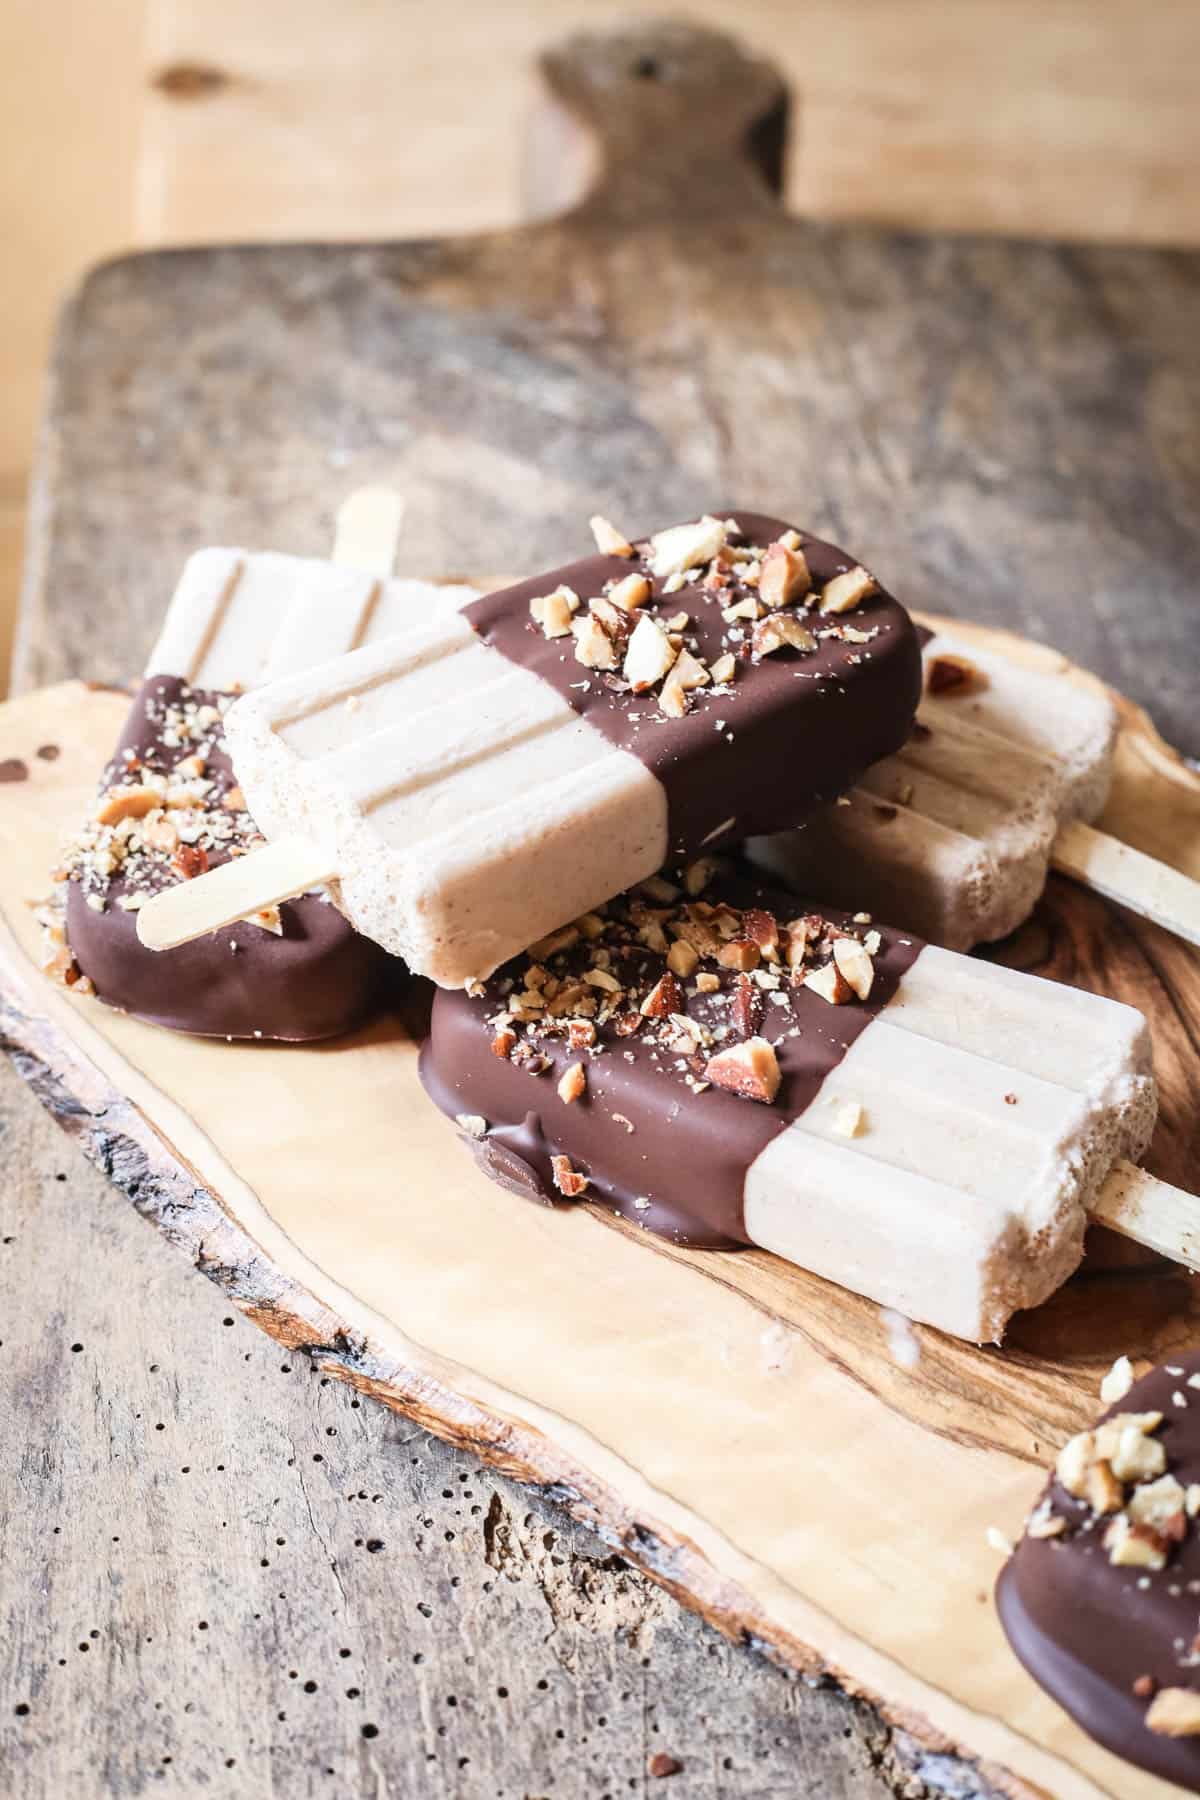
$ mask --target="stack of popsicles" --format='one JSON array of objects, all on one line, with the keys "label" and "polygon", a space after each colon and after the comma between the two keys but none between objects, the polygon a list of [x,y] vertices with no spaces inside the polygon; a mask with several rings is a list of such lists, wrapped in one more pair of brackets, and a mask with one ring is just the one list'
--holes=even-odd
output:
[{"label": "stack of popsicles", "polygon": [[[310,1039],[350,1028],[387,1001],[399,967],[438,983],[422,1078],[493,1177],[538,1199],[596,1201],[686,1245],[753,1243],[905,1314],[973,1340],[999,1340],[1013,1311],[1039,1303],[1077,1267],[1088,1215],[1177,1251],[1176,1197],[1136,1169],[1156,1116],[1147,1026],[1133,1009],[957,954],[1016,925],[1036,900],[1064,826],[1097,813],[1109,782],[1115,721],[1106,693],[967,653],[941,635],[925,643],[903,609],[855,558],[784,521],[750,513],[704,517],[635,540],[596,518],[596,555],[485,597],[391,578],[400,515],[390,495],[370,489],[346,503],[332,562],[209,549],[188,564],[96,808],[67,855],[64,959],[107,1001],[176,1028],[237,1037]],[[788,886],[766,887],[738,849],[743,843]]]}]

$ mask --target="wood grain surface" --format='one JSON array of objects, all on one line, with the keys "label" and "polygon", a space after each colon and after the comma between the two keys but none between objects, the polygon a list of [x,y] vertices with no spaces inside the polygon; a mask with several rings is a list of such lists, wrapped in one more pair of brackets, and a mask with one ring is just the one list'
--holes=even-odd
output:
[{"label": "wood grain surface", "polygon": [[[126,679],[145,648],[183,552],[208,538],[320,550],[337,499],[366,478],[398,481],[411,498],[413,568],[437,573],[551,562],[575,545],[583,518],[598,506],[637,526],[739,497],[776,505],[853,543],[908,595],[1049,635],[1127,686],[1182,738],[1195,729],[1187,670],[1196,643],[1181,571],[1195,547],[1196,262],[1192,257],[928,241],[806,226],[776,216],[756,181],[720,167],[721,214],[705,187],[611,184],[571,219],[451,245],[192,253],[120,262],[91,280],[63,328],[37,496],[35,555],[20,663],[24,681],[75,672]],[[973,1792],[972,1777],[926,1756],[921,1777],[896,1773],[894,1737],[830,1699],[810,1702],[764,1667],[741,1663],[737,1691],[689,1687],[703,1635],[674,1616],[649,1653],[658,1719],[695,1745],[673,1792],[875,1794],[883,1746],[891,1791]],[[645,1778],[624,1734],[603,1773],[579,1753],[583,1721],[626,1719],[627,1633],[605,1649],[610,1682],[580,1662],[573,1730],[544,1744],[528,1707],[515,1727],[499,1668],[530,1656],[523,1629],[468,1641],[478,1664],[470,1710],[476,1770],[411,1776],[436,1731],[428,1704],[396,1689],[387,1735],[362,1742],[347,1791],[510,1792],[599,1794]],[[317,1745],[340,1731],[343,1703],[327,1682],[272,1724],[263,1643],[245,1635],[223,1663],[181,1629],[171,1639],[170,1672],[199,1689],[204,1716],[239,1721],[260,1747],[261,1769],[234,1792],[268,1792],[273,1759],[322,1792]],[[34,1741],[27,1791],[52,1794],[65,1767],[96,1794],[120,1791],[121,1700],[152,1707],[123,1635],[111,1707],[84,1709],[73,1685]],[[53,1259],[21,1266],[12,1303],[36,1366],[49,1370],[57,1287],[86,1285],[95,1220],[80,1207]],[[630,74],[647,40],[587,52],[557,73],[596,122],[619,120],[631,92],[652,136],[657,87]],[[217,1507],[177,1481],[180,1536],[165,1564],[175,1586],[189,1556],[203,1563],[207,1610],[249,1573],[244,1558],[211,1549]],[[124,1394],[116,1347],[143,1343],[155,1319],[134,1275],[91,1294],[114,1346],[108,1394]],[[176,1370],[207,1370],[206,1296],[196,1283],[171,1301]],[[416,1565],[405,1557],[370,1602],[408,1650]],[[20,1675],[57,1668],[50,1623],[28,1600],[21,1618]],[[103,1506],[143,1504],[144,1474],[128,1460],[104,1466]],[[302,1435],[312,1414],[282,1394],[266,1408],[270,1352],[249,1351],[261,1372],[253,1401]],[[1071,970],[1086,952],[1053,907],[1038,928]],[[295,1538],[317,1593],[329,1558],[315,1525]],[[675,46],[672,81],[703,75],[711,49]],[[612,1619],[622,1573],[597,1567],[585,1577]],[[525,1623],[554,1610],[534,1590],[546,1559],[530,1556]],[[205,1383],[184,1389],[226,1424],[235,1416]],[[96,1568],[87,1578],[118,1621],[117,1584]],[[609,130],[608,159],[629,174],[629,136]],[[562,1520],[571,1582],[589,1559]],[[1146,954],[1147,983],[1174,952],[1157,936]],[[730,1730],[746,1753],[727,1770],[715,1749]],[[45,1578],[32,1546],[19,1564],[35,1594]],[[175,1743],[194,1757],[181,1783],[200,1779],[185,1714]],[[1104,926],[1101,975],[1127,935]],[[36,1168],[54,1168],[53,1139],[42,1138]],[[63,1441],[83,1429],[65,1398]],[[458,1615],[448,1608],[446,1641],[459,1646]],[[777,1734],[776,1761],[756,1752]]]}]

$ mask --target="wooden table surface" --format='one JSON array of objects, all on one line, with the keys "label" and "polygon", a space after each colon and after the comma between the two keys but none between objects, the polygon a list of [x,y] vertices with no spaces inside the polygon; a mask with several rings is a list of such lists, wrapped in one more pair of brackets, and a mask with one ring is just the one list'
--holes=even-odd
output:
[{"label": "wooden table surface", "polygon": [[[224,1795],[599,1797],[644,1792],[729,1799],[977,1793],[964,1770],[926,1754],[835,1693],[809,1690],[714,1635],[551,1509],[282,1353],[229,1310],[65,1143],[22,1082],[0,1073],[0,1118],[8,1177],[0,1203],[2,1292],[0,1414],[0,1620],[0,1786],[25,1800],[207,1790]],[[70,590],[63,586],[27,647],[33,666],[59,663]],[[143,620],[112,608],[110,656],[128,670],[144,648]],[[683,1764],[665,1791],[649,1768],[658,1752]]]}]

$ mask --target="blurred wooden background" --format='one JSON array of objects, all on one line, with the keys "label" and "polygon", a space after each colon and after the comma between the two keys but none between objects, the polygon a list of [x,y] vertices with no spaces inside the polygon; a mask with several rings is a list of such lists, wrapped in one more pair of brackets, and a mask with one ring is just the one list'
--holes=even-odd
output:
[{"label": "blurred wooden background", "polygon": [[[5,0],[0,9],[0,392],[0,671],[5,669],[19,577],[25,489],[48,341],[58,301],[89,262],[136,247],[237,239],[366,237],[464,231],[517,218],[522,132],[538,45],[576,26],[673,9],[618,0],[457,0],[178,0]],[[793,208],[942,230],[970,229],[1200,244],[1200,118],[1193,77],[1200,60],[1200,6],[1178,0],[870,0],[689,0],[687,16],[734,30],[782,64],[803,99],[788,186]]]}]

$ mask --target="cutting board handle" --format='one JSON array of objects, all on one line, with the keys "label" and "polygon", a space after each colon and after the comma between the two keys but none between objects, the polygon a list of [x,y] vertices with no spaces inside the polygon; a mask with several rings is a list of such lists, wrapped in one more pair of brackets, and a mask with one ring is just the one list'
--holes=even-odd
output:
[{"label": "cutting board handle", "polygon": [[[790,110],[788,89],[777,69],[723,34],[672,21],[641,21],[603,33],[577,33],[543,53],[538,62],[545,90],[528,123],[522,184],[526,216],[537,219],[570,211],[574,220],[626,221],[632,226],[659,216],[700,223],[775,208],[782,189]],[[704,254],[703,238],[697,235],[697,257]]]}]

